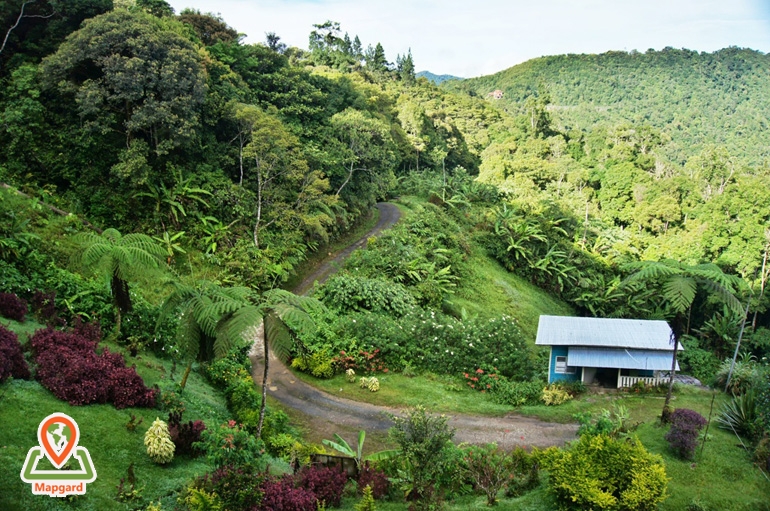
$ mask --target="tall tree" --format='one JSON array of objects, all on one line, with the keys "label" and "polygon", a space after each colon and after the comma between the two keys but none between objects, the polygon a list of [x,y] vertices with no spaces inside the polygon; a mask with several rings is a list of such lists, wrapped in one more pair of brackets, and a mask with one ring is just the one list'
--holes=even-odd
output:
[{"label": "tall tree", "polygon": [[656,286],[661,292],[660,296],[669,312],[673,315],[672,332],[673,351],[671,376],[662,414],[665,423],[671,410],[669,405],[672,394],[680,337],[689,330],[689,321],[692,306],[699,288],[703,289],[725,303],[730,310],[737,314],[744,314],[742,306],[735,293],[741,282],[739,278],[725,273],[716,265],[710,263],[690,266],[674,260],[667,259],[660,261],[644,261],[630,264],[628,268],[637,270],[626,279],[624,283],[645,282],[649,286]]},{"label": "tall tree", "polygon": [[403,82],[409,85],[413,84],[415,80],[415,68],[411,52],[411,48],[410,47],[406,56],[397,56],[397,61],[399,76]]},{"label": "tall tree", "polygon": [[55,89],[73,101],[89,139],[100,139],[113,147],[120,147],[121,138],[125,149],[112,172],[141,184],[146,180],[147,168],[153,155],[164,155],[194,137],[198,121],[198,110],[205,97],[205,81],[199,55],[192,43],[180,34],[185,31],[181,24],[162,20],[148,14],[117,10],[88,20],[60,46],[57,52],[43,61],[41,74],[48,88]]},{"label": "tall tree", "polygon": [[123,235],[116,229],[108,228],[100,235],[90,232],[79,233],[72,238],[78,249],[73,256],[73,263],[82,269],[95,271],[108,278],[116,315],[115,336],[120,333],[122,315],[132,310],[132,303],[129,290],[129,282],[136,280],[148,271],[158,268],[164,259],[165,251],[149,236],[138,233]]}]

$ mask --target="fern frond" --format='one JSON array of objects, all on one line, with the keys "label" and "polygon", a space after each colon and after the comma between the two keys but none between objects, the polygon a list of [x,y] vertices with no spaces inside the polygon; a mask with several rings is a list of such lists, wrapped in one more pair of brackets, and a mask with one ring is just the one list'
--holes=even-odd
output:
[{"label": "fern frond", "polygon": [[681,275],[668,278],[663,285],[664,298],[670,303],[675,312],[682,313],[688,309],[694,300],[696,292],[696,282],[693,278]]},{"label": "fern frond", "polygon": [[281,360],[286,361],[291,356],[292,338],[291,333],[286,324],[279,318],[272,314],[265,316],[265,334],[269,345],[275,355]]}]

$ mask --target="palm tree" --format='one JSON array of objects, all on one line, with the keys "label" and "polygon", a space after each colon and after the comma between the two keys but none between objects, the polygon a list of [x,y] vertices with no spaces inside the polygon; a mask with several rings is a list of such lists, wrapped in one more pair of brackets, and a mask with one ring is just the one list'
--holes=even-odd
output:
[{"label": "palm tree", "polygon": [[232,348],[245,341],[244,337],[248,331],[264,322],[262,343],[264,350],[264,372],[262,384],[262,399],[256,436],[260,436],[264,421],[269,357],[269,346],[280,359],[288,359],[293,342],[292,332],[303,332],[311,330],[315,325],[310,313],[321,306],[320,302],[312,298],[298,296],[284,290],[276,289],[268,291],[259,296],[247,287],[226,288],[210,282],[204,282],[196,288],[177,283],[172,283],[175,289],[163,304],[158,324],[168,315],[181,310],[177,338],[183,354],[189,361],[180,385],[184,389],[194,360],[209,360],[222,357]]},{"label": "palm tree", "polygon": [[135,280],[142,274],[159,267],[166,252],[151,237],[138,233],[123,235],[116,229],[110,227],[99,235],[92,232],[77,233],[72,239],[78,248],[72,258],[75,265],[85,270],[95,270],[110,279],[110,288],[116,315],[115,337],[120,334],[122,315],[133,310],[129,290],[129,281]]},{"label": "palm tree", "polygon": [[689,319],[692,305],[699,287],[716,296],[731,310],[743,314],[742,306],[735,293],[741,281],[738,277],[726,274],[717,266],[711,263],[694,265],[690,266],[675,260],[666,259],[659,261],[643,261],[629,264],[627,268],[637,270],[626,279],[623,283],[644,282],[659,286],[668,309],[674,316],[672,327],[672,341],[674,345],[671,376],[663,410],[662,419],[666,421],[670,412],[669,405],[672,393],[680,336],[689,330]]}]

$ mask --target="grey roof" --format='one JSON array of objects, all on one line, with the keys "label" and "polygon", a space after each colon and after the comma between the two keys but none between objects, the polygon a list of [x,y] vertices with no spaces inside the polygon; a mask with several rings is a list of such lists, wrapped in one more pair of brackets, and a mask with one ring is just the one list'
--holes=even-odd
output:
[{"label": "grey roof", "polygon": [[[670,370],[672,361],[672,350],[666,352],[658,350],[645,350],[578,347],[569,347],[567,361],[567,366],[585,367],[654,370]],[[679,367],[677,362],[677,372]]]},{"label": "grey roof", "polygon": [[670,342],[671,336],[671,330],[667,322],[660,320],[573,317],[540,315],[536,344],[541,345],[586,346],[614,348],[625,348],[672,351],[673,347]]}]

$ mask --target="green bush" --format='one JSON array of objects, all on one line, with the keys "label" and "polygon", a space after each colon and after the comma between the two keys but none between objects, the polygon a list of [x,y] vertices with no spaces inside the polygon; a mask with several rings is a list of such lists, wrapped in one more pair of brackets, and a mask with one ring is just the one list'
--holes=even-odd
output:
[{"label": "green bush", "polygon": [[560,405],[572,399],[572,395],[558,385],[550,385],[543,388],[541,395],[541,400],[546,406],[555,405]]},{"label": "green bush", "polygon": [[666,498],[667,479],[663,459],[647,451],[638,439],[618,440],[605,435],[582,437],[568,449],[550,448],[542,452],[540,458],[543,468],[549,472],[549,486],[564,509],[581,510],[644,511],[656,509],[658,504]]},{"label": "green bush", "polygon": [[535,405],[540,403],[541,394],[545,384],[540,381],[523,382],[505,381],[501,380],[492,395],[492,399],[497,403],[517,407],[528,405]]},{"label": "green bush", "polygon": [[403,285],[376,278],[361,277],[343,273],[331,277],[318,292],[317,298],[331,308],[344,312],[365,310],[367,311],[387,313],[397,317],[403,316],[416,307],[416,300]]},{"label": "green bush", "polygon": [[292,360],[291,367],[312,375],[317,378],[328,379],[334,377],[334,369],[332,365],[332,358],[325,350],[316,352],[308,356],[301,356],[297,357]]},{"label": "green bush", "polygon": [[217,427],[210,427],[201,432],[201,441],[193,445],[205,453],[207,459],[218,468],[225,466],[241,466],[253,464],[263,455],[265,448],[264,443],[232,420]]}]

